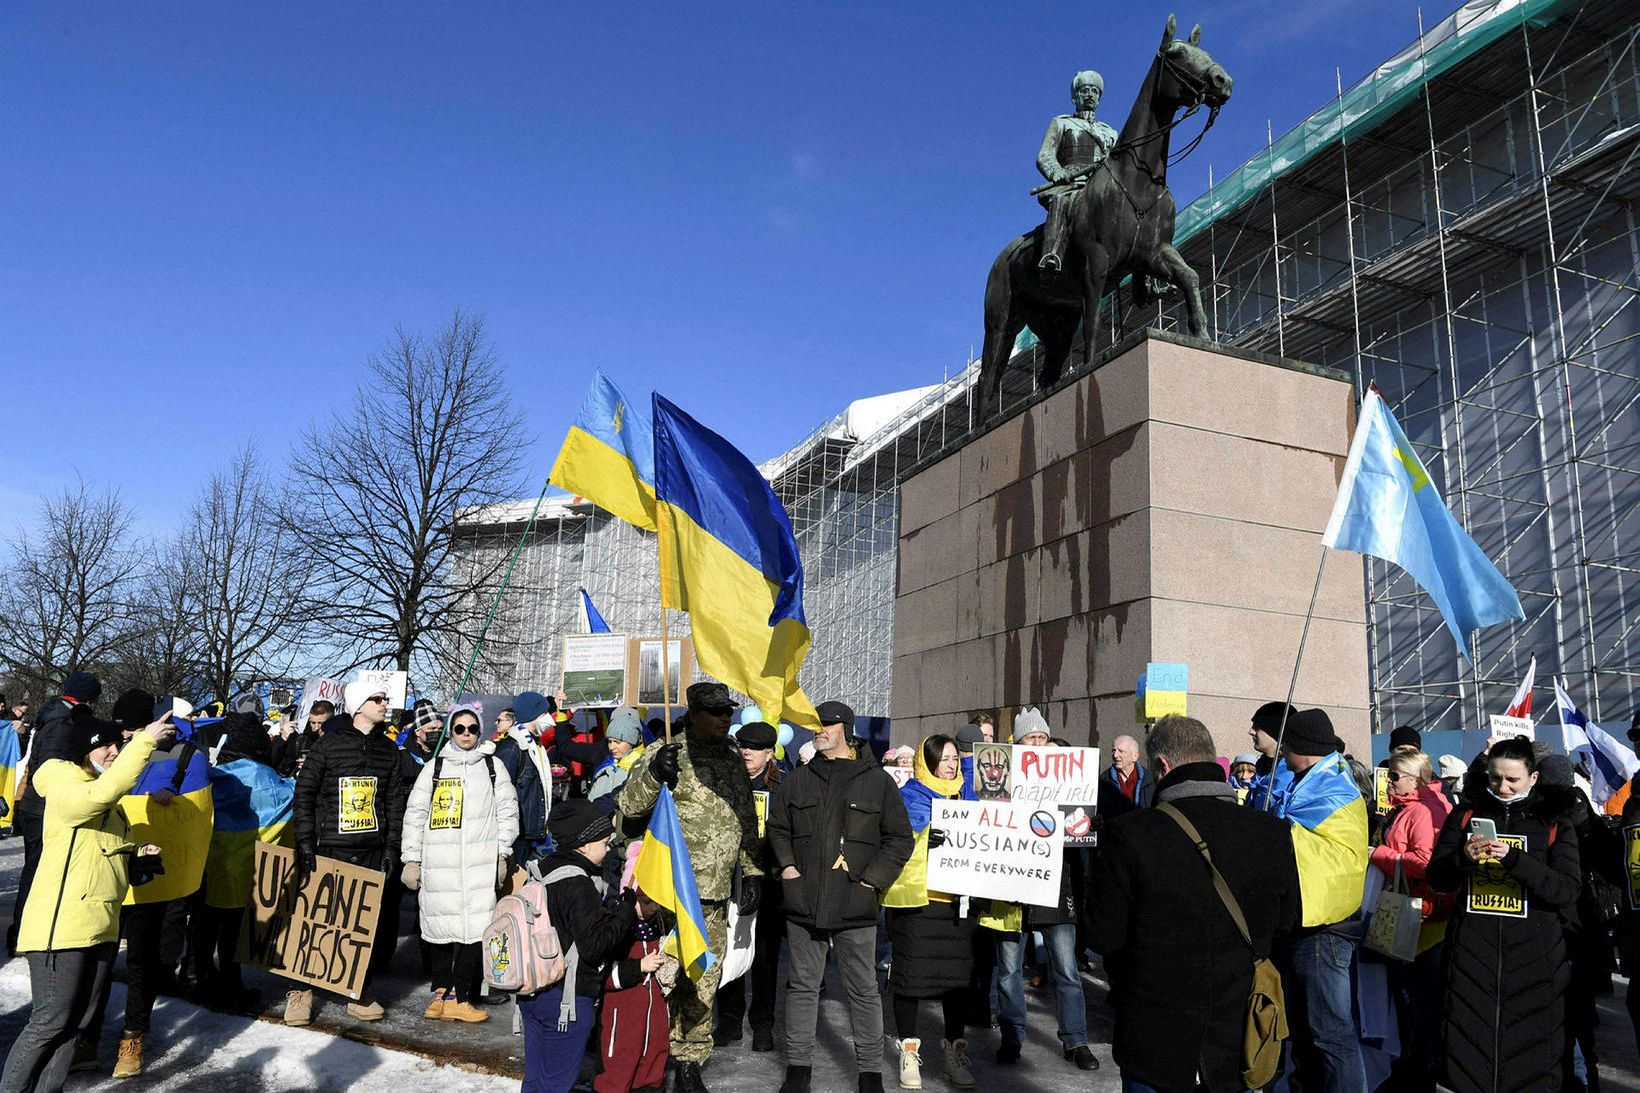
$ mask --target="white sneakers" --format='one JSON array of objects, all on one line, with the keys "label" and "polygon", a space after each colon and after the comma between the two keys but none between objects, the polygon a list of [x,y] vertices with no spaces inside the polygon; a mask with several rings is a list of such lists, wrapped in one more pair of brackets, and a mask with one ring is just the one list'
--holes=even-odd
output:
[{"label": "white sneakers", "polygon": [[902,1089],[918,1090],[922,1088],[919,1053],[922,1042],[914,1037],[898,1041],[899,1049],[899,1084]]},{"label": "white sneakers", "polygon": [[959,1039],[954,1042],[942,1040],[944,1063],[944,1077],[957,1088],[970,1089],[975,1087],[976,1080],[970,1068],[971,1062],[968,1052],[968,1043],[966,1039]]}]

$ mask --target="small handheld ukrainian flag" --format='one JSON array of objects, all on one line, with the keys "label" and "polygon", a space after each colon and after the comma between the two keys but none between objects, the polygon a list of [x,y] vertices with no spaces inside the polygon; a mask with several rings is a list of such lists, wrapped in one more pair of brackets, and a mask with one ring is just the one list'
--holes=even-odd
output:
[{"label": "small handheld ukrainian flag", "polygon": [[773,724],[782,718],[802,726],[818,727],[818,715],[796,679],[809,648],[810,634],[802,608],[803,570],[788,514],[756,466],[729,443],[658,394],[654,396],[654,452],[662,604],[689,612],[696,656],[707,674],[749,696]]},{"label": "small handheld ukrainian flag", "polygon": [[611,380],[598,369],[579,412],[568,433],[549,476],[550,482],[605,509],[615,516],[645,530],[656,530],[653,434],[647,422],[633,416],[631,403]]},{"label": "small handheld ukrainian flag", "polygon": [[1395,563],[1411,575],[1432,597],[1464,655],[1473,661],[1471,640],[1474,630],[1525,615],[1515,590],[1452,516],[1398,423],[1374,386],[1364,399],[1333,512],[1323,538],[1324,546],[1367,554]]},{"label": "small handheld ukrainian flag", "polygon": [[22,759],[20,740],[14,723],[9,720],[0,720],[0,799],[6,804],[6,815],[0,819],[0,828],[12,828],[18,779],[18,772]]},{"label": "small handheld ukrainian flag", "polygon": [[663,785],[653,809],[634,870],[634,880],[640,890],[654,903],[675,914],[680,963],[689,977],[697,980],[716,963],[717,957],[711,952],[705,920],[691,858],[682,831],[676,805],[669,788]]}]

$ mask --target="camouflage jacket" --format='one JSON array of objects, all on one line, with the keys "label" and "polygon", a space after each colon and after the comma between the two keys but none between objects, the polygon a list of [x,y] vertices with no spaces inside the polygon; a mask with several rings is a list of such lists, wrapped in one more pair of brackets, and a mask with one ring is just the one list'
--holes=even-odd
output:
[{"label": "camouflage jacket", "polygon": [[[673,794],[702,900],[725,900],[731,897],[735,866],[739,865],[746,876],[759,876],[763,872],[754,858],[741,850],[741,826],[732,808],[696,776],[687,745],[679,750],[679,776]],[[647,817],[658,797],[661,785],[649,774],[649,763],[660,748],[651,746],[616,794],[617,809],[623,818]]]}]

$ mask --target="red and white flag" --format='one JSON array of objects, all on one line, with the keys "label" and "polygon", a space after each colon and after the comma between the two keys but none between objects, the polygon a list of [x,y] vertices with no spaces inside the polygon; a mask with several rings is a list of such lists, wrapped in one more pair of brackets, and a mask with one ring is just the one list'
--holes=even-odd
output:
[{"label": "red and white flag", "polygon": [[1526,673],[1513,698],[1506,712],[1507,716],[1526,718],[1530,718],[1532,709],[1532,692],[1534,684],[1536,663],[1534,654],[1530,659]]}]

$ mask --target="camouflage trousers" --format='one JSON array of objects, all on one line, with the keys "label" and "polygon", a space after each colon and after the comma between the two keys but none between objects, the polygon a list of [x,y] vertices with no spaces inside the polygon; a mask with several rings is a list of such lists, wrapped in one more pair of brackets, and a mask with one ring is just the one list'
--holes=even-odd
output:
[{"label": "camouflage trousers", "polygon": [[680,972],[669,1001],[671,1056],[679,1061],[705,1064],[712,1053],[712,1021],[714,1004],[727,951],[727,901],[702,901],[702,905],[709,947],[716,959],[712,967],[697,981]]}]

